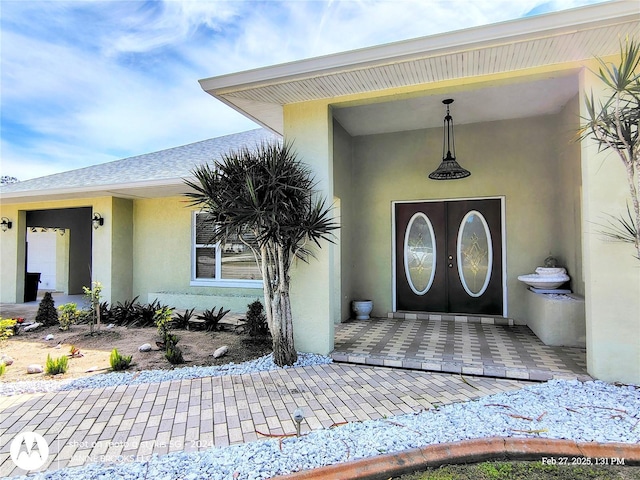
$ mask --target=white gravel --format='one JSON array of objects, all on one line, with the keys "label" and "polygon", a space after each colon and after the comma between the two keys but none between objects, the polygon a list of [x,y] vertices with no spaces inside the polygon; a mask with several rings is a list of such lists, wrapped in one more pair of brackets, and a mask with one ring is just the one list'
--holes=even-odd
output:
[{"label": "white gravel", "polygon": [[299,438],[269,439],[222,448],[215,447],[199,452],[179,452],[160,456],[154,455],[149,461],[100,463],[35,474],[27,478],[48,479],[139,479],[152,478],[156,480],[237,479],[261,479],[341,462],[445,442],[492,436],[538,437],[582,441],[640,443],[640,386],[618,386],[598,381],[587,382],[554,380],[546,383],[529,386],[517,391],[491,395],[475,401],[447,405],[431,410],[373,421],[351,423],[344,426],[305,433]]},{"label": "white gravel", "polygon": [[[272,354],[239,364],[231,363],[219,366],[195,366],[178,368],[171,370],[146,370],[139,372],[116,372],[94,375],[71,380],[58,381],[50,380],[10,382],[0,383],[0,396],[9,396],[28,393],[43,393],[62,390],[69,390],[110,387],[126,384],[131,385],[135,384],[150,383],[227,375],[238,375],[271,370],[279,368],[273,361]],[[298,360],[293,367],[298,367],[331,363],[331,358],[315,354],[303,353],[298,353]]]}]

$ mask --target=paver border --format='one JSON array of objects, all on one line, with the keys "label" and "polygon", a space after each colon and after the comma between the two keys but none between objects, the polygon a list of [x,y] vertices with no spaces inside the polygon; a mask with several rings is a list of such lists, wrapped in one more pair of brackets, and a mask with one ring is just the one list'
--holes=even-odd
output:
[{"label": "paver border", "polygon": [[640,444],[580,442],[575,441],[538,438],[491,437],[431,445],[425,447],[351,461],[310,470],[303,471],[283,476],[273,477],[279,480],[321,480],[335,479],[345,480],[350,479],[369,480],[386,479],[419,470],[428,467],[438,467],[445,464],[475,463],[490,460],[539,460],[543,457],[553,458],[568,457],[570,463],[572,459],[590,458],[594,462],[598,459],[624,459],[626,466],[640,466]]}]

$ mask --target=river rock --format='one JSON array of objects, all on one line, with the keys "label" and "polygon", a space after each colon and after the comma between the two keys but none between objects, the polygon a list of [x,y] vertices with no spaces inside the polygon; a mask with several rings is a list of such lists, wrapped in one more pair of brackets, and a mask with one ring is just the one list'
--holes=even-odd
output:
[{"label": "river rock", "polygon": [[41,326],[42,324],[38,322],[31,324],[24,327],[23,329],[25,332],[29,331],[34,330]]},{"label": "river rock", "polygon": [[14,363],[14,359],[11,357],[5,354],[4,354],[0,356],[0,363],[4,363],[7,366],[11,365]]},{"label": "river rock", "polygon": [[152,350],[152,346],[148,343],[142,344],[144,345],[139,346],[138,350],[141,352],[148,352]]},{"label": "river rock", "polygon": [[215,358],[219,358],[225,355],[228,351],[228,346],[225,345],[220,347],[214,351],[213,356]]},{"label": "river rock", "polygon": [[47,335],[46,335],[44,339],[47,341],[53,340],[54,338],[53,334],[49,334]]},{"label": "river rock", "polygon": [[32,374],[43,373],[44,369],[42,365],[34,364],[32,364],[27,366],[27,372],[28,374]]}]

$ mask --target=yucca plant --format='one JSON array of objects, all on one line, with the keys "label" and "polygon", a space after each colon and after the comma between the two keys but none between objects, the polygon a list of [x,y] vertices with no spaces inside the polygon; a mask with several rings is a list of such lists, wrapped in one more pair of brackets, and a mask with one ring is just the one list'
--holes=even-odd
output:
[{"label": "yucca plant", "polygon": [[212,165],[206,164],[199,166],[192,172],[195,180],[184,180],[191,192],[185,194],[190,200],[190,204],[201,208],[215,226],[209,244],[215,244],[236,237],[252,252],[262,274],[267,319],[272,336],[274,361],[279,366],[292,365],[297,359],[293,335],[293,323],[290,299],[290,270],[295,258],[307,261],[313,255],[310,245],[320,246],[320,240],[333,241],[331,232],[339,227],[331,219],[331,209],[315,190],[316,185],[310,168],[299,160],[289,144],[272,144],[262,143],[252,150],[246,147],[223,155],[221,160]]},{"label": "yucca plant", "polygon": [[112,370],[117,371],[127,370],[130,366],[132,361],[132,356],[126,356],[119,353],[117,349],[113,349],[110,356],[110,363]]},{"label": "yucca plant", "polygon": [[633,208],[633,216],[628,209],[629,218],[612,214],[608,225],[601,225],[603,233],[609,238],[634,244],[636,251],[636,256],[640,261],[640,45],[633,38],[620,45],[620,64],[607,63],[597,58],[600,66],[596,74],[606,87],[609,93],[605,99],[596,103],[593,93],[584,99],[587,115],[579,133],[579,139],[591,138],[597,142],[600,150],[611,150],[616,153],[624,165],[627,175],[628,185]]},{"label": "yucca plant", "polygon": [[56,359],[52,359],[50,355],[47,356],[45,370],[46,374],[51,375],[55,375],[67,372],[68,366],[68,359],[66,356],[62,356]]}]

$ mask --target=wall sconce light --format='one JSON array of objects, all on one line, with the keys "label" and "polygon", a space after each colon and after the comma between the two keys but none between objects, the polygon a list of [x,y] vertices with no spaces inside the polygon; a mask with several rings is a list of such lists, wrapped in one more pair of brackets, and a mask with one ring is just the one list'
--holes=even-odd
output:
[{"label": "wall sconce light", "polygon": [[94,229],[96,229],[104,225],[104,220],[99,213],[95,213],[92,219],[92,224]]},{"label": "wall sconce light", "polygon": [[3,217],[1,218],[0,227],[4,233],[5,232],[8,231],[7,230],[12,228],[12,223],[7,217]]},{"label": "wall sconce light", "polygon": [[59,232],[60,236],[64,236],[65,232],[65,229],[64,228],[60,228],[59,230],[58,228],[58,234]]},{"label": "wall sconce light", "polygon": [[455,100],[451,99],[445,99],[442,103],[446,105],[446,115],[444,119],[443,160],[436,170],[429,174],[429,178],[436,180],[447,180],[464,178],[470,176],[470,172],[459,165],[456,160],[455,155],[455,150],[453,124],[453,120],[449,111],[449,105]]}]

